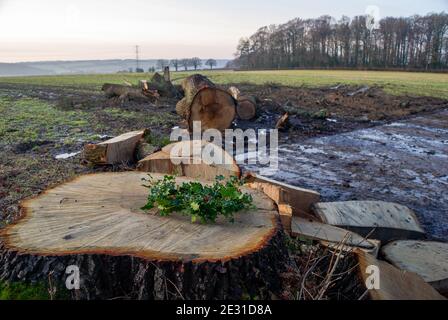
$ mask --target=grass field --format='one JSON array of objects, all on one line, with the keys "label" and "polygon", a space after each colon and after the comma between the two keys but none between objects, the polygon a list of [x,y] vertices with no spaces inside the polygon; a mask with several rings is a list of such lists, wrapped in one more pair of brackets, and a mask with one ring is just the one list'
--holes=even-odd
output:
[{"label": "grass field", "polygon": [[[258,84],[275,83],[288,86],[294,86],[317,87],[333,85],[341,83],[351,85],[366,85],[383,87],[386,92],[396,95],[425,96],[438,97],[448,99],[448,74],[438,73],[422,73],[379,71],[365,71],[299,70],[259,71],[201,71],[197,71],[206,75],[213,81],[221,84],[246,82]],[[134,83],[141,79],[150,78],[149,74],[128,74],[103,74],[81,75],[47,76],[13,77],[0,77],[0,83],[26,84],[60,86],[82,89],[99,89],[104,82],[123,83],[124,80]],[[193,72],[173,72],[172,77],[176,82]]]}]

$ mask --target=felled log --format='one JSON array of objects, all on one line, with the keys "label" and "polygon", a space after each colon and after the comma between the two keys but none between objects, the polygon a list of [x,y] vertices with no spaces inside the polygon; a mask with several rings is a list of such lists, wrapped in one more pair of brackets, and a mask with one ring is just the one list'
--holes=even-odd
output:
[{"label": "felled log", "polygon": [[442,293],[448,293],[448,243],[429,241],[400,240],[389,243],[381,249],[382,254],[386,260],[395,266],[401,269],[416,273],[437,290]]},{"label": "felled log", "polygon": [[163,76],[156,72],[152,77],[150,81],[147,84],[148,90],[156,91],[163,97],[167,97],[172,98],[177,97],[179,93],[172,83],[168,80],[166,80]]},{"label": "felled log", "polygon": [[127,98],[133,100],[143,99],[145,100],[149,98],[147,95],[143,94],[142,90],[141,89],[128,86],[115,84],[105,83],[102,87],[102,91],[104,91],[107,98],[110,98],[117,97],[122,100]]},{"label": "felled log", "polygon": [[345,202],[319,203],[314,204],[314,212],[322,222],[351,230],[363,236],[368,236],[385,242],[398,239],[416,239],[424,237],[425,233],[420,225],[414,212],[408,208],[398,204],[379,201],[349,201]]},{"label": "felled log", "polygon": [[365,239],[365,238],[353,232],[340,228],[326,224],[321,223],[315,220],[298,217],[292,217],[292,222],[291,235],[297,237],[310,239],[318,241],[323,245],[328,247],[337,249],[341,251],[351,251],[355,248],[359,248],[376,256],[378,252],[378,244],[374,241]]},{"label": "felled log", "polygon": [[217,129],[221,131],[230,127],[235,117],[235,102],[229,93],[219,88],[207,78],[199,74],[195,74],[184,79],[181,85],[185,95],[184,98],[177,103],[176,108],[177,113],[183,117],[186,121],[191,132],[193,128],[193,121],[201,121],[201,130],[213,129]]},{"label": "felled log", "polygon": [[[107,299],[121,297],[132,299],[239,299],[246,297],[265,299],[270,298],[270,293],[279,294],[281,280],[279,274],[284,271],[289,258],[285,246],[276,210],[272,210],[272,201],[262,194],[251,190],[255,208],[236,213],[234,224],[222,218],[214,224],[192,223],[189,217],[175,213],[164,217],[157,215],[157,208],[146,214],[140,208],[147,202],[148,190],[142,186],[142,180],[148,174],[137,172],[121,172],[84,175],[49,190],[36,197],[21,203],[23,213],[21,218],[0,231],[0,279],[10,281],[52,281],[53,285],[64,287],[68,276],[65,272],[68,265],[79,268],[80,289],[72,291],[73,299]],[[177,183],[191,180],[181,177],[176,179]],[[162,175],[152,174],[153,178],[162,179]]]},{"label": "felled log", "polygon": [[228,91],[237,102],[236,111],[238,117],[243,120],[249,120],[253,119],[256,115],[256,99],[254,96],[246,95],[241,94],[239,89],[233,86],[228,89]]},{"label": "felled log", "polygon": [[379,280],[378,287],[373,287],[369,290],[367,290],[368,294],[372,300],[447,300],[429,285],[418,275],[414,273],[398,269],[386,262],[378,260],[371,255],[361,250],[356,250],[356,254],[359,262],[358,267],[359,275],[363,283],[370,282],[376,277],[371,273],[376,271],[372,268],[378,267],[376,275],[377,280]]},{"label": "felled log", "polygon": [[[227,178],[233,176],[240,177],[241,172],[233,157],[220,147],[205,141],[198,141],[198,155],[193,155],[194,147],[192,141],[174,143],[166,146],[160,151],[150,155],[139,161],[137,168],[139,171],[160,173],[181,176],[185,176],[205,180],[214,181],[217,176],[221,175]],[[219,157],[210,159],[218,161],[206,161],[200,157],[204,151],[207,154],[219,155]]]},{"label": "felled log", "polygon": [[83,158],[90,163],[98,165],[111,164],[125,164],[132,163],[135,159],[135,152],[138,142],[150,131],[146,130],[141,130],[139,131],[132,131],[102,142],[97,144],[88,144],[84,147]]}]

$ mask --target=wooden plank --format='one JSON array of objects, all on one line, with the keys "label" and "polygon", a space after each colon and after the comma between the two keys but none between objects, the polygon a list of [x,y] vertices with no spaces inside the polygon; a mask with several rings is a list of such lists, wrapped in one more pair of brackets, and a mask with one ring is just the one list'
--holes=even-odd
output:
[{"label": "wooden plank", "polygon": [[444,243],[431,241],[424,241],[405,240],[401,241],[395,241],[390,243],[383,247],[381,251],[386,260],[398,268],[416,273],[422,277],[427,282],[440,292],[448,293],[448,243]]},{"label": "wooden plank", "polygon": [[358,249],[356,253],[358,261],[358,268],[360,277],[364,284],[372,274],[367,272],[369,266],[374,266],[378,268],[379,272],[379,289],[371,288],[368,292],[371,299],[376,300],[447,300],[435,290],[429,285],[418,275],[411,272],[398,269],[386,262],[377,259],[371,255],[363,251]]},{"label": "wooden plank", "polygon": [[297,217],[292,217],[292,236],[300,236],[316,240],[321,240],[328,245],[331,243],[336,244],[344,243],[345,245],[353,247],[358,247],[372,250],[375,248],[375,244],[357,234],[347,230],[308,219]]},{"label": "wooden plank", "polygon": [[379,201],[348,201],[346,202],[316,203],[314,206],[314,211],[321,221],[328,224],[348,229],[358,233],[363,236],[370,235],[371,238],[378,239],[385,242],[391,240],[413,238],[420,238],[424,236],[424,231],[420,225],[414,212],[408,208],[398,204]]},{"label": "wooden plank", "polygon": [[116,164],[129,163],[133,161],[136,148],[138,143],[148,131],[146,130],[139,130],[126,133],[97,144],[87,144],[84,149],[84,158],[90,162],[97,164]]},{"label": "wooden plank", "polygon": [[347,245],[343,245],[339,243],[331,242],[323,240],[319,241],[319,243],[323,246],[328,247],[329,249],[344,253],[352,253],[357,249],[361,250],[371,255],[376,258],[378,256],[381,246],[381,241],[377,240],[370,239],[368,241],[375,247],[371,248],[361,248],[354,246]]},{"label": "wooden plank", "polygon": [[293,211],[293,216],[305,216],[312,213],[312,205],[320,200],[320,194],[315,191],[294,186],[252,173],[249,173],[245,176],[249,186],[255,189],[265,192],[272,200],[278,204],[287,204],[291,206]]}]

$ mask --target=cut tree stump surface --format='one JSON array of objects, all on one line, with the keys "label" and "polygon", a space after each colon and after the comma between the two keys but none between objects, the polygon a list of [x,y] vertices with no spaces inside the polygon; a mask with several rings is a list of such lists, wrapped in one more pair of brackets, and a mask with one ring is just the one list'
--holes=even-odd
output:
[{"label": "cut tree stump surface", "polygon": [[[223,260],[251,253],[265,246],[276,232],[277,226],[277,214],[271,200],[261,193],[249,189],[245,190],[253,195],[256,209],[236,214],[235,224],[220,219],[214,224],[191,223],[189,217],[176,214],[164,218],[155,214],[145,213],[139,209],[146,203],[148,189],[141,186],[141,178],[146,178],[147,174],[134,172],[104,173],[81,176],[45,192],[38,197],[22,202],[23,217],[16,223],[7,227],[1,231],[0,237],[8,248],[13,248],[21,253],[44,255],[58,255],[95,253],[113,255],[132,255],[144,258],[163,260],[179,259],[194,260]],[[180,177],[175,179],[179,183],[190,179]],[[153,178],[161,178],[162,175],[153,174]]]},{"label": "cut tree stump surface", "polygon": [[444,243],[431,241],[422,241],[404,240],[402,241],[395,241],[388,244],[381,249],[381,251],[385,258],[387,260],[395,266],[401,269],[410,271],[419,275],[427,282],[437,289],[443,292],[448,292],[448,243]]},{"label": "cut tree stump surface", "polygon": [[370,234],[372,238],[384,241],[406,238],[418,238],[424,236],[424,231],[421,227],[414,212],[408,208],[398,204],[379,201],[349,201],[343,202],[316,203],[314,206],[314,211],[321,221],[325,223],[350,229],[364,236]]}]

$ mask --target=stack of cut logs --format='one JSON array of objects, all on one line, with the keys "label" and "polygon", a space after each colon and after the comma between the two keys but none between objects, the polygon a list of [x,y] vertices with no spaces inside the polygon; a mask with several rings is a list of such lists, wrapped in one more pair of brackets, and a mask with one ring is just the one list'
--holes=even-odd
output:
[{"label": "stack of cut logs", "polygon": [[184,79],[181,85],[184,92],[184,98],[179,101],[176,106],[176,112],[180,115],[187,121],[189,129],[192,130],[194,121],[201,121],[201,126],[202,130],[211,129],[217,129],[221,131],[230,127],[236,115],[239,119],[246,120],[252,120],[256,115],[256,101],[255,97],[241,95],[239,90],[235,87],[231,87],[227,90],[223,90],[217,86],[207,78],[199,74],[195,74]]},{"label": "stack of cut logs", "polygon": [[104,84],[102,89],[108,98],[117,97],[121,100],[128,99],[132,100],[145,99],[156,99],[162,97],[177,98],[183,91],[184,97],[176,104],[176,111],[186,122],[190,131],[193,130],[193,121],[200,121],[202,131],[209,129],[217,129],[221,131],[230,127],[236,115],[240,120],[252,120],[256,115],[256,98],[248,95],[242,95],[237,87],[231,87],[227,90],[219,87],[203,75],[197,74],[192,75],[184,79],[179,90],[172,84],[170,77],[169,69],[166,68],[163,76],[157,73],[154,74],[150,81],[140,80],[138,88],[127,85],[109,84]]}]

